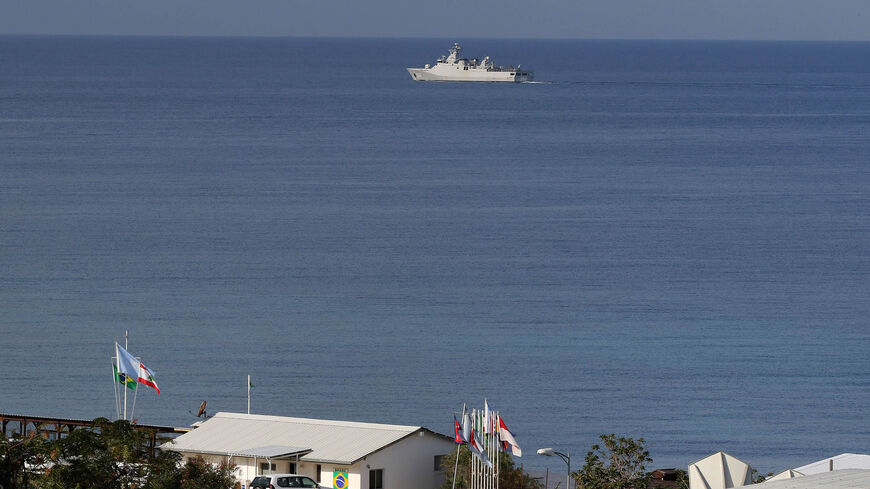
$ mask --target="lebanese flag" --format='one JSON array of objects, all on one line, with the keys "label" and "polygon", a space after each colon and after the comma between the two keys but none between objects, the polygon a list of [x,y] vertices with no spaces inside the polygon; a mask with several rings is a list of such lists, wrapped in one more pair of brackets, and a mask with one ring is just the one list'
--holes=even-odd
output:
[{"label": "lebanese flag", "polygon": [[522,451],[511,432],[510,432],[501,418],[499,415],[499,434],[502,440],[510,444],[513,455],[520,457],[522,456]]},{"label": "lebanese flag", "polygon": [[154,378],[153,374],[145,365],[140,362],[139,366],[138,381],[142,384],[150,387],[156,390],[157,394],[160,395],[160,390]]},{"label": "lebanese flag", "polygon": [[459,422],[456,418],[456,416],[454,416],[454,439],[455,443],[463,443],[462,433],[462,429]]}]

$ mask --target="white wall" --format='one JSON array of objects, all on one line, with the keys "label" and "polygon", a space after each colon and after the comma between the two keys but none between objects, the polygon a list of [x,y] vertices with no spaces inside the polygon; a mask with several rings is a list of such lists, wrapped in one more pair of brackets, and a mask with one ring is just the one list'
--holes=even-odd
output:
[{"label": "white wall", "polygon": [[[316,463],[308,462],[296,462],[295,460],[275,460],[269,461],[263,458],[241,457],[232,457],[229,461],[236,466],[235,475],[237,482],[244,485],[248,489],[253,478],[264,473],[287,473],[291,472],[289,466],[292,461],[297,463],[296,473],[308,476],[316,480]],[[227,456],[217,455],[205,455],[194,453],[182,452],[185,461],[190,458],[194,458],[200,456],[210,463],[216,465],[223,461],[227,461]],[[324,477],[322,484],[331,487],[331,478],[326,478],[330,469],[328,465],[323,465]],[[275,465],[275,471],[264,472],[260,470],[260,463],[271,463]]]},{"label": "white wall", "polygon": [[419,432],[393,445],[371,455],[361,462],[360,485],[349,489],[369,489],[369,470],[384,469],[384,489],[436,489],[443,483],[444,477],[440,470],[436,471],[434,467],[434,459],[436,455],[445,455],[456,449],[451,439],[445,439],[427,432]]}]

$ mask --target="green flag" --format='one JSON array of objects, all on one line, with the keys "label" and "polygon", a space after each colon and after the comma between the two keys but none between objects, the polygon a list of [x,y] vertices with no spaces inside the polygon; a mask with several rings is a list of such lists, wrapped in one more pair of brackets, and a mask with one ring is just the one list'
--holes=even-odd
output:
[{"label": "green flag", "polygon": [[119,373],[116,365],[113,362],[113,369],[115,380],[121,384],[125,384],[128,389],[135,390],[137,386],[136,380],[128,376],[122,372]]}]

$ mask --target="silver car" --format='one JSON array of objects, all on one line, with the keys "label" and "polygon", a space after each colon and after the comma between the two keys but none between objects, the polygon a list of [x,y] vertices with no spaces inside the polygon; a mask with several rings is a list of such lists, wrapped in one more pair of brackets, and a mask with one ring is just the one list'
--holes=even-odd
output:
[{"label": "silver car", "polygon": [[250,487],[252,489],[272,489],[295,488],[331,489],[317,484],[314,480],[307,476],[295,474],[270,474],[255,477],[252,481]]}]

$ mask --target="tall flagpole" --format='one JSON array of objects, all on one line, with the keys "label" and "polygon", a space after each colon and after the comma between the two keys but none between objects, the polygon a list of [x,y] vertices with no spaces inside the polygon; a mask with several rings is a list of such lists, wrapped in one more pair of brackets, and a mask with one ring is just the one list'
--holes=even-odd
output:
[{"label": "tall flagpole", "polygon": [[251,390],[251,378],[250,374],[248,374],[247,379],[247,414],[250,415],[250,410]]},{"label": "tall flagpole", "polygon": [[120,397],[120,393],[118,389],[118,379],[119,377],[117,373],[115,364],[115,360],[112,360],[113,376],[114,392],[114,396],[116,411],[116,418],[120,418],[120,403],[119,401]]},{"label": "tall flagpole", "polygon": [[[124,418],[122,419],[126,420],[127,418],[127,392],[126,385],[125,383],[124,396],[124,408],[123,410]],[[128,330],[125,330],[125,348],[128,352],[129,351],[128,342]],[[117,356],[120,358],[120,355]]]},{"label": "tall flagpole", "polygon": [[461,418],[459,430],[460,434],[460,443],[458,444],[454,467],[453,489],[455,489],[457,473],[458,465],[462,443],[464,431],[465,417],[466,409],[466,405],[464,402]]},{"label": "tall flagpole", "polygon": [[498,437],[498,447],[496,452],[499,462],[496,467],[496,489],[499,489],[500,461],[500,455],[501,451],[504,446],[501,440],[500,425],[501,427],[500,416],[500,412],[497,412],[495,426],[494,430]]}]

